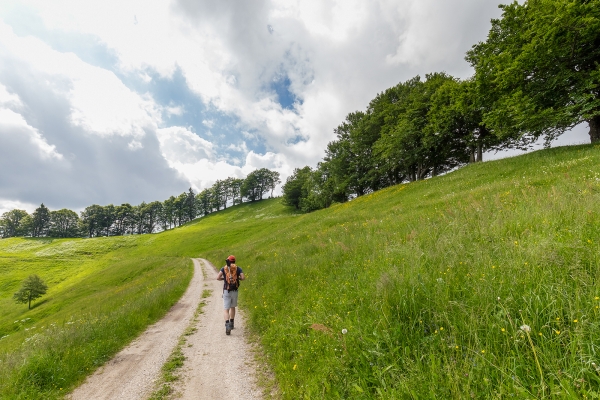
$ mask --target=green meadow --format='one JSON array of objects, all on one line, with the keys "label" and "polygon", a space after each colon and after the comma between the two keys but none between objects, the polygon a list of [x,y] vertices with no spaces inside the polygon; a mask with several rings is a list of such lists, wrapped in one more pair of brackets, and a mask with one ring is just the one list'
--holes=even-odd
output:
[{"label": "green meadow", "polygon": [[[242,284],[241,306],[247,313],[251,330],[260,337],[265,361],[273,371],[283,399],[512,398],[600,398],[600,155],[599,146],[585,145],[544,150],[505,160],[474,164],[440,177],[389,188],[309,214],[298,214],[275,199],[237,206],[210,215],[175,230],[153,235],[70,240],[12,239],[0,240],[0,397],[4,398],[56,398],[67,392],[170,308],[183,292],[193,272],[190,257],[204,257],[220,266],[227,255],[235,254],[248,279]],[[32,310],[11,300],[22,280],[34,272],[48,283],[49,293],[35,302]]]}]

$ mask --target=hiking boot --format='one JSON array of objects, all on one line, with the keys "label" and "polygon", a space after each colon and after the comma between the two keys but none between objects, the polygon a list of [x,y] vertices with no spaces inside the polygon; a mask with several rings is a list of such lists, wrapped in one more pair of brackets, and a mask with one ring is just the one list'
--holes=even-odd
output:
[{"label": "hiking boot", "polygon": [[226,322],[225,325],[225,329],[226,335],[230,335],[232,327],[230,323],[231,322]]},{"label": "hiking boot", "polygon": [[234,320],[230,320],[230,327],[232,331],[234,328]]}]

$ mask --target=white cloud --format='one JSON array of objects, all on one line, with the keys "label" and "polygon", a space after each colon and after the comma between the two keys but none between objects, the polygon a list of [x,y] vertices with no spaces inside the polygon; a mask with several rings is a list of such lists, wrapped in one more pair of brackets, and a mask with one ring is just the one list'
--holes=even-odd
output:
[{"label": "white cloud", "polygon": [[0,198],[0,216],[6,212],[10,211],[15,209],[24,210],[29,213],[33,213],[38,206],[39,208],[39,204],[36,205],[32,203],[28,203],[19,201],[4,199]]},{"label": "white cloud", "polygon": [[167,115],[171,116],[174,115],[180,116],[183,115],[185,110],[184,109],[182,106],[168,106],[170,107],[165,107],[165,112],[166,110]]},{"label": "white cloud", "polygon": [[155,127],[160,123],[160,110],[149,96],[142,97],[128,89],[112,72],[87,64],[72,53],[62,53],[55,50],[40,40],[32,37],[18,37],[7,24],[0,21],[0,34],[1,40],[0,57],[22,62],[48,77],[46,83],[53,82],[55,92],[67,98],[71,105],[70,119],[74,125],[80,126],[89,132],[107,136],[114,135],[139,137],[145,134],[144,128]]},{"label": "white cloud", "polygon": [[157,130],[157,135],[160,145],[161,151],[166,160],[171,164],[178,162],[183,164],[194,163],[200,160],[215,160],[215,156],[214,147],[212,143],[201,138],[194,133],[183,127],[176,127],[163,128]]}]

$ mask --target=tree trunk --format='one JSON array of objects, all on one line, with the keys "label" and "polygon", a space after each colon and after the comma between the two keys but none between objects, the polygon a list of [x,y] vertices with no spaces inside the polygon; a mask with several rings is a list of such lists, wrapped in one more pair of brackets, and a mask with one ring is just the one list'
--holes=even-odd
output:
[{"label": "tree trunk", "polygon": [[482,152],[483,144],[481,140],[479,140],[477,144],[477,157],[476,162],[482,162]]},{"label": "tree trunk", "polygon": [[470,155],[470,159],[469,163],[474,163],[476,161],[475,158],[475,148],[471,148]]},{"label": "tree trunk", "polygon": [[600,115],[594,117],[588,121],[589,125],[589,134],[591,142],[591,143],[595,143],[600,141]]}]

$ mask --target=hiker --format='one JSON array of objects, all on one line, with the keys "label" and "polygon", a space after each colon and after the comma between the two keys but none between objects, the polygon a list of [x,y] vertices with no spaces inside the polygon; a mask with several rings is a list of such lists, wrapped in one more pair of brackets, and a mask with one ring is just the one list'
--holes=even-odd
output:
[{"label": "hiker", "polygon": [[231,330],[234,329],[235,307],[237,306],[239,282],[245,279],[242,269],[235,264],[235,256],[231,255],[226,260],[226,265],[218,272],[217,280],[224,280],[223,294],[225,327],[226,331],[226,335],[230,335]]}]

